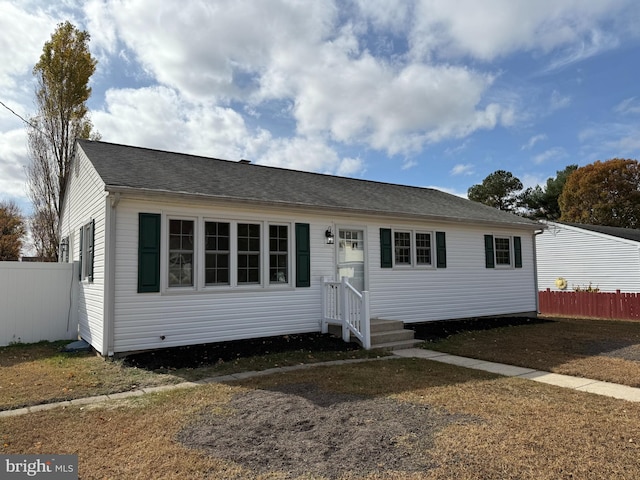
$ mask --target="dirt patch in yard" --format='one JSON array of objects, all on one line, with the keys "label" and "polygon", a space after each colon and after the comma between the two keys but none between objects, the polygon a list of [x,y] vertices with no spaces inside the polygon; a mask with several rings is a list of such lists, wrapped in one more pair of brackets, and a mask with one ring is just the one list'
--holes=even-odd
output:
[{"label": "dirt patch in yard", "polygon": [[260,473],[275,471],[287,472],[285,479],[308,475],[336,479],[348,472],[357,477],[383,471],[424,472],[436,467],[429,453],[433,446],[436,434],[448,425],[474,422],[473,417],[466,415],[453,415],[429,406],[400,402],[392,399],[324,391],[313,384],[289,384],[269,389],[259,389],[236,395],[229,405],[231,413],[227,416],[206,410],[202,412],[176,436],[184,446],[202,450],[212,457],[230,461]]}]

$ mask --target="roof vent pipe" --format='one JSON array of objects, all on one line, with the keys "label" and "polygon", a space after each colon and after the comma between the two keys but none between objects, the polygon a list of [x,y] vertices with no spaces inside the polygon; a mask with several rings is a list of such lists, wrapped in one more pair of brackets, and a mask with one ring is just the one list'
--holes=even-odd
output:
[{"label": "roof vent pipe", "polygon": [[251,160],[242,159],[238,161],[240,162],[238,163],[243,164],[250,164],[251,162]]}]

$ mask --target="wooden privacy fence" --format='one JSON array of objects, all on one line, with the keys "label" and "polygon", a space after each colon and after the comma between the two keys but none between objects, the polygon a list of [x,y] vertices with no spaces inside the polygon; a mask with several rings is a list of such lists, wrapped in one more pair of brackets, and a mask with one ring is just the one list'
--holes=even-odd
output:
[{"label": "wooden privacy fence", "polygon": [[548,290],[539,292],[539,310],[542,315],[553,315],[610,319],[621,319],[640,320],[640,294],[634,293],[621,293],[618,289],[615,293],[599,292],[561,292]]}]

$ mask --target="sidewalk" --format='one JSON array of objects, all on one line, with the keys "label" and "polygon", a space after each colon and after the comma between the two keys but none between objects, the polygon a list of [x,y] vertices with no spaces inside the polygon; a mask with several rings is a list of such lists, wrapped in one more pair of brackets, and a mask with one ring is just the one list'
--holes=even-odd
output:
[{"label": "sidewalk", "polygon": [[510,377],[518,377],[561,387],[615,398],[635,402],[640,402],[640,388],[636,388],[618,384],[584,378],[552,373],[544,371],[485,361],[464,357],[452,355],[441,352],[416,348],[394,351],[395,355],[408,358],[422,358],[435,361],[493,373]]},{"label": "sidewalk", "polygon": [[147,394],[167,391],[184,388],[191,388],[212,383],[221,383],[267,375],[324,366],[341,365],[383,360],[390,360],[402,358],[421,358],[430,360],[488,372],[510,377],[518,377],[561,387],[615,398],[633,402],[640,402],[640,388],[633,387],[595,380],[558,374],[527,368],[485,361],[417,348],[393,351],[394,356],[364,359],[341,360],[274,368],[261,371],[251,371],[205,379],[203,380],[156,387],[143,388],[131,391],[88,397],[67,401],[43,404],[11,410],[0,411],[0,419],[15,416],[62,407],[90,405],[112,400],[118,400]]}]

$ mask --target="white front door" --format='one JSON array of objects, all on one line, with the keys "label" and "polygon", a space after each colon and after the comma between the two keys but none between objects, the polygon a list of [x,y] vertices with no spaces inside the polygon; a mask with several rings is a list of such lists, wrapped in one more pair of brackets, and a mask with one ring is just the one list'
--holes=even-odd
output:
[{"label": "white front door", "polygon": [[339,229],[338,238],[338,254],[337,275],[339,281],[343,277],[347,277],[350,284],[360,292],[364,290],[365,286],[365,267],[364,269],[365,254],[364,231],[356,229]]}]

